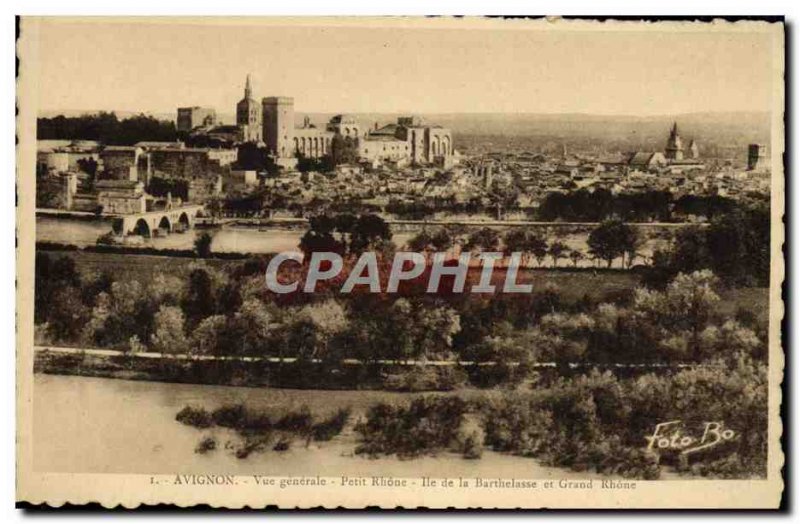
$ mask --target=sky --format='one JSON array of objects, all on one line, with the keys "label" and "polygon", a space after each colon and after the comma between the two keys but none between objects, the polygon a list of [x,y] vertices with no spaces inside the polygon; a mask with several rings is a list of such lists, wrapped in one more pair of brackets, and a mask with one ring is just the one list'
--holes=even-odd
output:
[{"label": "sky", "polygon": [[255,97],[294,96],[296,112],[452,113],[575,113],[649,116],[698,112],[770,111],[774,89],[772,35],[763,32],[727,31],[555,31],[541,25],[531,31],[519,23],[492,22],[478,29],[457,29],[458,21],[451,19],[436,28],[378,27],[372,24],[327,25],[330,21],[288,25],[274,21],[264,24],[242,19],[220,23],[181,21],[42,19],[39,31],[38,110],[105,110],[173,113],[178,106],[211,106],[224,115],[233,113],[236,102],[241,98],[246,75],[251,73]]}]

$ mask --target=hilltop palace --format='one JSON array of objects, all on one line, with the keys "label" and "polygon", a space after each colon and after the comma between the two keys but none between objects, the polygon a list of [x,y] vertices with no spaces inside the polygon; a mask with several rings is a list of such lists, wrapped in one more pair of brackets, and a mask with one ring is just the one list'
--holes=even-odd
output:
[{"label": "hilltop palace", "polygon": [[396,123],[365,130],[354,117],[342,114],[334,116],[324,127],[318,127],[306,116],[301,126],[295,125],[294,99],[290,97],[272,96],[262,98],[260,103],[254,98],[250,78],[248,74],[243,97],[236,105],[236,126],[215,126],[216,120],[214,109],[199,107],[178,108],[178,130],[195,134],[205,134],[212,137],[224,137],[234,142],[248,142],[264,145],[277,164],[283,167],[292,168],[296,165],[298,157],[317,158],[330,154],[334,136],[341,136],[348,145],[355,147],[360,160],[373,163],[392,163],[400,167],[407,165],[427,165],[448,168],[453,164],[453,147],[451,131],[443,127],[424,123],[418,117],[399,117]]}]

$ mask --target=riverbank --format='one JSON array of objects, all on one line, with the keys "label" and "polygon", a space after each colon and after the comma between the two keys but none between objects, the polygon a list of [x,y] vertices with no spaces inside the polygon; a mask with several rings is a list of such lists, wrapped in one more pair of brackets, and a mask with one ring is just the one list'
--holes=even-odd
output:
[{"label": "riverbank", "polygon": [[[416,398],[418,394],[375,391],[347,391],[281,390],[156,383],[36,374],[34,378],[33,429],[34,468],[38,471],[73,473],[171,474],[186,473],[282,476],[346,476],[441,477],[445,471],[448,477],[481,478],[550,478],[565,479],[614,478],[590,472],[576,472],[568,469],[542,466],[534,459],[487,451],[480,460],[466,460],[456,453],[443,453],[406,460],[390,457],[370,458],[354,454],[357,437],[350,426],[329,442],[293,446],[286,450],[251,454],[247,459],[238,459],[223,444],[234,437],[231,431],[224,428],[201,430],[176,422],[175,416],[185,405],[199,405],[214,408],[229,404],[241,404],[278,413],[298,409],[307,404],[315,414],[350,406],[354,423],[373,403],[382,401],[401,402]],[[195,449],[204,436],[215,436],[221,447],[212,453],[196,454]],[[53,438],[53,428],[58,428],[58,438]]]}]

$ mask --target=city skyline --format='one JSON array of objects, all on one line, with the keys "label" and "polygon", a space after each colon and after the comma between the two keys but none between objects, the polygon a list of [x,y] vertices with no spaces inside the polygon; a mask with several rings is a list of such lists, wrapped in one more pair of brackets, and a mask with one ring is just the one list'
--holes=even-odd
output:
[{"label": "city skyline", "polygon": [[[299,111],[310,113],[489,113],[572,114],[614,116],[766,111],[772,109],[771,35],[757,32],[636,32],[560,31],[499,29],[496,20],[479,30],[457,30],[446,24],[438,29],[425,28],[304,25],[186,23],[166,25],[154,21],[45,19],[41,25],[39,113],[97,111],[173,113],[178,106],[212,106],[222,116],[233,112],[235,102],[240,99],[247,73],[251,74],[255,98],[277,95],[294,97]],[[573,96],[564,97],[564,85],[575,91]],[[120,34],[136,35],[136,47],[130,38],[119,38]],[[175,48],[175,41],[190,43]]]}]

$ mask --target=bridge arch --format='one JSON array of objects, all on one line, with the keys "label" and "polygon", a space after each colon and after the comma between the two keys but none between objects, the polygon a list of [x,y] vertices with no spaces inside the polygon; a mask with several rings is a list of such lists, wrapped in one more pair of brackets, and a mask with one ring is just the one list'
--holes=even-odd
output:
[{"label": "bridge arch", "polygon": [[168,216],[164,214],[160,219],[158,223],[158,229],[165,229],[169,232],[173,231],[172,230],[172,225],[170,220]]},{"label": "bridge arch", "polygon": [[139,235],[147,238],[151,237],[151,230],[149,225],[144,218],[139,218],[136,222],[134,226],[133,232],[135,235]]}]

